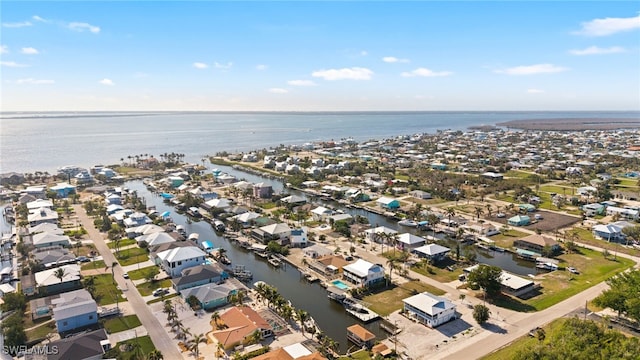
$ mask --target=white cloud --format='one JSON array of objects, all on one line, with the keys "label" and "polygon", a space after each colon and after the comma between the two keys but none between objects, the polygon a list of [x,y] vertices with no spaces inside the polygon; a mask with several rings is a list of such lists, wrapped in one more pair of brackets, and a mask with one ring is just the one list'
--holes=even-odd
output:
[{"label": "white cloud", "polygon": [[287,82],[289,85],[296,86],[314,86],[318,85],[314,82],[310,80],[291,80]]},{"label": "white cloud", "polygon": [[214,64],[215,68],[222,69],[228,69],[232,67],[233,65],[233,63],[231,62],[226,63],[228,64],[223,64],[216,62],[214,62]]},{"label": "white cloud", "polygon": [[530,88],[532,89],[527,89],[527,93],[532,94],[537,94],[544,93],[545,91],[540,89]]},{"label": "white cloud", "polygon": [[278,94],[283,94],[288,93],[288,90],[281,88],[271,88],[267,90],[271,93]]},{"label": "white cloud", "polygon": [[575,34],[589,36],[605,36],[614,34],[620,32],[630,31],[636,29],[640,29],[640,15],[635,17],[623,18],[608,18],[596,19],[586,22],[581,23],[582,29],[573,33]]},{"label": "white cloud", "polygon": [[204,69],[208,68],[208,65],[204,63],[198,62],[194,62],[192,66],[198,69]]},{"label": "white cloud", "polygon": [[113,86],[116,84],[110,79],[107,78],[100,80],[99,83],[105,85],[109,86]]},{"label": "white cloud", "polygon": [[269,66],[262,64],[260,64],[256,66],[256,70],[262,71],[267,69],[268,67]]},{"label": "white cloud", "polygon": [[2,26],[8,28],[15,28],[28,27],[33,25],[33,24],[27,21],[23,21],[25,22],[9,23],[2,23]]},{"label": "white cloud", "polygon": [[39,54],[39,51],[36,49],[32,47],[25,47],[21,49],[21,53],[23,54],[32,55]]},{"label": "white cloud", "polygon": [[597,46],[591,46],[584,49],[574,49],[569,51],[570,54],[579,56],[586,55],[596,55],[605,54],[622,53],[626,51],[624,48],[617,46],[606,48],[601,48]]},{"label": "white cloud", "polygon": [[83,32],[86,30],[90,31],[92,33],[98,33],[100,32],[100,28],[87,23],[75,22],[71,22],[66,26],[70,29],[74,31]]},{"label": "white cloud", "polygon": [[22,67],[28,67],[29,65],[17,63],[12,61],[0,61],[0,65],[2,66],[9,67],[13,67],[17,68]]},{"label": "white cloud", "polygon": [[8,46],[4,45],[1,45],[0,48],[0,54],[2,54],[9,53]]},{"label": "white cloud", "polygon": [[312,72],[311,76],[322,78],[326,80],[332,81],[337,80],[370,80],[374,73],[370,69],[358,67],[350,67],[352,68],[332,69],[324,70],[319,70]]},{"label": "white cloud", "polygon": [[17,85],[18,84],[33,84],[37,85],[48,84],[54,84],[55,82],[54,80],[36,79],[31,78],[27,78],[25,79],[20,79],[16,80]]},{"label": "white cloud", "polygon": [[383,57],[382,60],[383,61],[387,63],[408,63],[411,61],[408,59],[404,59],[398,58],[391,56],[387,56],[389,57]]},{"label": "white cloud", "polygon": [[360,53],[361,56],[367,56],[368,54],[368,52],[364,50],[363,49]]},{"label": "white cloud", "polygon": [[35,16],[32,16],[32,19],[36,21],[43,22],[49,22],[49,20],[47,20],[37,15],[33,15]]},{"label": "white cloud", "polygon": [[495,73],[505,74],[510,75],[530,75],[548,73],[557,73],[566,71],[568,68],[558,66],[551,64],[534,64],[536,65],[523,66],[519,66],[510,68],[494,70]]},{"label": "white cloud", "polygon": [[449,76],[453,74],[453,72],[448,71],[444,71],[436,72],[431,70],[427,68],[418,68],[410,72],[405,72],[401,73],[402,78],[403,77],[440,77]]}]

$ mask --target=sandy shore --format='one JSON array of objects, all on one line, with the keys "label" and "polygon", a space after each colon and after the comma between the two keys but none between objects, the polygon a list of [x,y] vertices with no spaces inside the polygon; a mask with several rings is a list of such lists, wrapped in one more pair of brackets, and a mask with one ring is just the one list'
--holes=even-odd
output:
[{"label": "sandy shore", "polygon": [[532,119],[514,120],[505,122],[497,123],[496,126],[527,130],[544,130],[567,131],[592,130],[635,129],[640,128],[640,118],[612,118],[614,119],[602,118],[583,119],[575,118],[556,118],[554,119]]}]

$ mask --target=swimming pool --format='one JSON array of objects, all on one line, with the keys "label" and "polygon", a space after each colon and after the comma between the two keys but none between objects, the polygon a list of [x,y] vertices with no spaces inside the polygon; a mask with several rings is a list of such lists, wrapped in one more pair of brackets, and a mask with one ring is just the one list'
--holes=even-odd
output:
[{"label": "swimming pool", "polygon": [[335,280],[331,282],[333,283],[332,284],[338,288],[342,290],[348,290],[349,288],[349,286],[340,280]]}]

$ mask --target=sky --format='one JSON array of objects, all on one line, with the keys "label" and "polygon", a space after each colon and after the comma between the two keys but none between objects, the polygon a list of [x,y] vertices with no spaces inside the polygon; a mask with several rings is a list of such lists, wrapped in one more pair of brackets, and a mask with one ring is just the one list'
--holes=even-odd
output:
[{"label": "sky", "polygon": [[5,1],[0,2],[1,111],[258,111],[493,110],[527,111],[560,110],[640,110],[640,4],[634,1],[509,1],[409,1],[235,2],[213,1],[70,1]]}]

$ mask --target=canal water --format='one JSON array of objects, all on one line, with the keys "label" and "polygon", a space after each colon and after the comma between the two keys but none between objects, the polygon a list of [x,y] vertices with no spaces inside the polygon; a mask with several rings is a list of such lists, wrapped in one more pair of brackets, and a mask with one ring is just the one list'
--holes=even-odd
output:
[{"label": "canal water", "polygon": [[379,326],[379,320],[365,324],[347,313],[343,306],[327,298],[326,290],[317,283],[308,283],[296,268],[288,264],[279,268],[274,268],[261,258],[257,257],[251,252],[233,245],[226,239],[216,234],[209,223],[203,221],[188,223],[186,216],[177,213],[173,207],[165,203],[159,195],[149,192],[141,181],[131,181],[123,185],[128,188],[137,192],[138,196],[145,198],[147,206],[155,206],[159,213],[170,211],[171,217],[177,225],[183,225],[187,233],[198,233],[201,240],[208,240],[214,243],[214,247],[224,248],[233,265],[242,265],[254,275],[250,284],[261,281],[276,287],[281,294],[292,303],[294,307],[306,310],[313,318],[325,334],[339,343],[341,353],[345,353],[352,344],[348,343],[346,336],[346,328],[354,324],[360,324],[376,335],[379,340],[387,336]]}]

